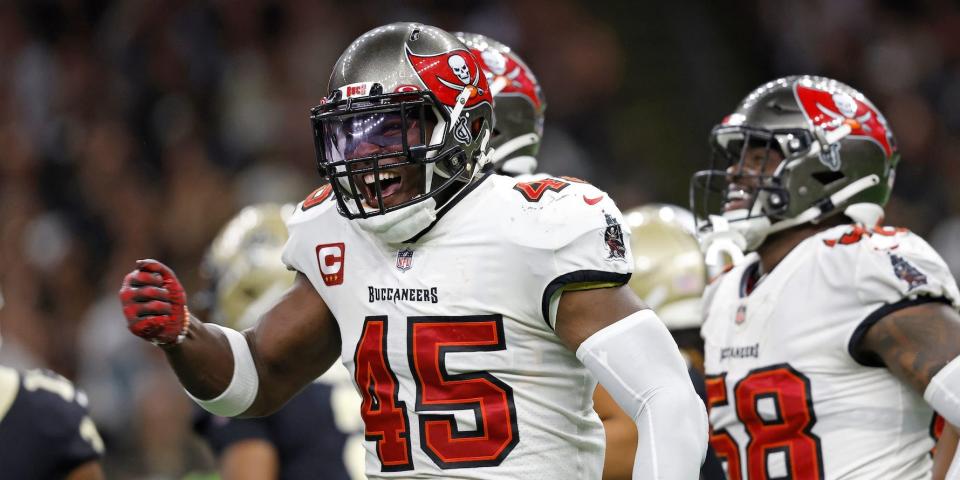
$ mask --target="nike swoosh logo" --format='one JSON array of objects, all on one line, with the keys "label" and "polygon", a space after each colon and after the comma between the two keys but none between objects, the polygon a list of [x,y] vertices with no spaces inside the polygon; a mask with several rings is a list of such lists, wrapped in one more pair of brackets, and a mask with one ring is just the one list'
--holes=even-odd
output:
[{"label": "nike swoosh logo", "polygon": [[583,199],[586,204],[590,205],[594,205],[598,203],[603,199],[603,195],[599,196],[595,198],[589,198],[585,195],[583,195]]}]

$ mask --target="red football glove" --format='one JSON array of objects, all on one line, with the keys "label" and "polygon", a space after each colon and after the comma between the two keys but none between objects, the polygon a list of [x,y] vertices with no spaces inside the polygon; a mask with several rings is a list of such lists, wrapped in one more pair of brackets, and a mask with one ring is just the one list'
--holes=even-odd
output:
[{"label": "red football glove", "polygon": [[169,267],[155,260],[137,260],[137,269],[126,275],[119,293],[123,307],[123,311],[128,323],[128,328],[133,334],[159,345],[167,345],[180,343],[186,334],[189,323],[189,313],[186,307],[186,297],[182,285]]}]

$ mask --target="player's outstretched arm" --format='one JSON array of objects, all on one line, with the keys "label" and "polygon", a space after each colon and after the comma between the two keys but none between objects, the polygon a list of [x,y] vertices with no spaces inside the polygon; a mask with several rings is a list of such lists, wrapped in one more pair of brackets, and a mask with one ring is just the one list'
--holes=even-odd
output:
[{"label": "player's outstretched arm", "polygon": [[556,316],[556,332],[561,339],[577,356],[636,424],[638,432],[637,452],[633,468],[633,478],[682,479],[696,479],[707,448],[707,421],[704,405],[693,388],[678,348],[664,325],[626,286],[566,292],[561,296]]},{"label": "player's outstretched arm", "polygon": [[256,327],[243,333],[213,324],[206,324],[190,316],[186,306],[186,296],[178,279],[168,267],[154,260],[137,261],[137,269],[125,277],[120,295],[129,330],[136,335],[160,346],[187,392],[203,407],[218,415],[231,416],[260,416],[272,413],[303,387],[326,370],[339,354],[340,342],[338,329],[330,311],[302,273],[279,302],[262,317]]}]

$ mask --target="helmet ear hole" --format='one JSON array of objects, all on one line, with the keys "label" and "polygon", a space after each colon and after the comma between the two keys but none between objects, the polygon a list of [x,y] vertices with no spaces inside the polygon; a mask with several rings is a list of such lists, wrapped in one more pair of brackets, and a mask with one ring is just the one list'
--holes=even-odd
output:
[{"label": "helmet ear hole", "polygon": [[481,118],[476,118],[471,124],[471,132],[473,136],[479,135],[482,129],[484,120],[481,116]]},{"label": "helmet ear hole", "polygon": [[811,174],[812,177],[824,186],[827,186],[831,184],[840,180],[844,180],[845,176],[842,171],[829,171],[824,171],[818,172]]}]

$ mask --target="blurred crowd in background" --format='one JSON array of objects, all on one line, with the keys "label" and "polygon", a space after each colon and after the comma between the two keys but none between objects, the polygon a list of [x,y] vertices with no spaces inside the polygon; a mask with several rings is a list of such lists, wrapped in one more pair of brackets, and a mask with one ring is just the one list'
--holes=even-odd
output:
[{"label": "blurred crowd in background", "polygon": [[863,91],[887,115],[903,156],[886,221],[927,236],[960,276],[960,5],[950,0],[904,2],[863,0],[690,2],[535,0],[474,2],[285,0],[0,1],[0,286],[8,303],[0,313],[3,338],[0,363],[22,367],[47,366],[76,381],[85,390],[109,452],[105,464],[109,478],[179,478],[188,472],[212,470],[211,457],[190,432],[190,404],[157,349],[127,334],[115,291],[137,258],[155,257],[173,266],[191,292],[201,288],[198,268],[205,249],[221,225],[244,205],[262,201],[299,201],[318,183],[307,111],[325,95],[330,67],[352,39],[370,28],[393,21],[414,20],[448,29],[484,33],[514,47],[538,76],[549,104],[540,164],[543,171],[585,178],[611,193],[623,209],[654,200],[686,205],[689,175],[709,162],[708,132],[750,89],[774,77],[803,72],[834,77]]}]

